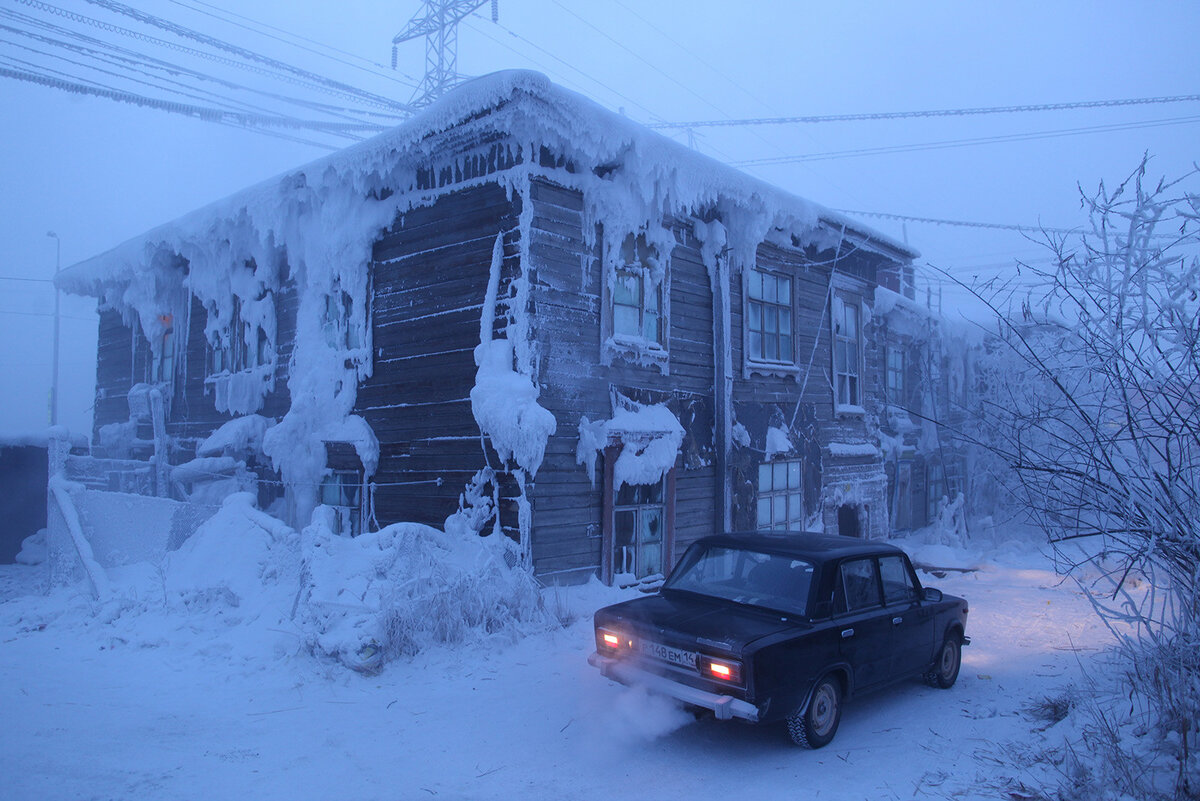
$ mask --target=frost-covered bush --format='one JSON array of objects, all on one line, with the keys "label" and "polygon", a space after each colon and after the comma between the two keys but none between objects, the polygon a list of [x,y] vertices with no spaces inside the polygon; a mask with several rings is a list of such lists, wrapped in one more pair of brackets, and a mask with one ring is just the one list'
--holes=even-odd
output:
[{"label": "frost-covered bush", "polygon": [[[1114,190],[1102,184],[1094,195],[1083,195],[1091,226],[1078,237],[1047,235],[1055,267],[1040,273],[1046,282],[1044,296],[1022,302],[1020,313],[1005,320],[999,333],[1016,365],[989,410],[993,449],[1008,461],[1030,514],[1055,545],[1085,539],[1097,543],[1077,576],[1120,642],[1127,666],[1127,693],[1146,733],[1174,742],[1174,788],[1161,787],[1161,767],[1123,763],[1121,757],[1142,752],[1117,747],[1099,751],[1106,776],[1131,797],[1200,798],[1195,758],[1200,710],[1200,304],[1200,196],[1193,188],[1197,170],[1176,181],[1147,182],[1147,160]],[[1099,714],[1093,729],[1104,732],[1114,728]],[[1121,742],[1121,737],[1092,737],[1089,743]]]},{"label": "frost-covered bush", "polygon": [[430,645],[451,644],[492,635],[514,636],[527,630],[554,624],[543,604],[537,583],[515,557],[516,544],[503,537],[445,533],[416,523],[400,523],[350,539],[334,535],[320,510],[302,536],[303,571],[297,619],[305,630],[314,650],[360,670],[376,670],[389,658],[413,654]]}]

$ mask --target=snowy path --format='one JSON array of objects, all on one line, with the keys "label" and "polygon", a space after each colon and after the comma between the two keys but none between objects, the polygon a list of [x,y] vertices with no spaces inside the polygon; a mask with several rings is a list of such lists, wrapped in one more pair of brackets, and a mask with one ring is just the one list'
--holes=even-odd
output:
[{"label": "snowy path", "polygon": [[1022,711],[1030,702],[1058,693],[1108,641],[1085,600],[1048,570],[997,568],[925,582],[970,599],[970,636],[959,685],[947,692],[912,682],[848,705],[836,741],[823,751],[800,751],[778,729],[694,720],[663,701],[607,682],[584,663],[591,648],[590,620],[513,643],[430,651],[409,662],[393,663],[378,677],[364,677],[287,648],[287,632],[256,650],[207,618],[141,614],[104,624],[86,614],[82,598],[26,596],[32,568],[0,567],[0,796],[6,799],[425,799],[797,798],[841,799],[1008,798],[999,788],[1039,782],[1013,765],[1006,743],[1038,744],[1041,723]]}]

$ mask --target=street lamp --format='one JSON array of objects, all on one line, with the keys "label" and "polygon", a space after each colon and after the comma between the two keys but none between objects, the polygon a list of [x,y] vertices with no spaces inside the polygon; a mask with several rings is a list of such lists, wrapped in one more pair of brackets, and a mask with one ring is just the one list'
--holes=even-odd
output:
[{"label": "street lamp", "polygon": [[[55,288],[54,324],[53,337],[53,365],[52,382],[50,398],[50,425],[55,427],[58,423],[59,366],[60,324],[60,294],[56,280]],[[55,232],[49,231],[46,235],[56,241],[56,266],[55,277],[57,278],[61,265],[61,240]]]}]

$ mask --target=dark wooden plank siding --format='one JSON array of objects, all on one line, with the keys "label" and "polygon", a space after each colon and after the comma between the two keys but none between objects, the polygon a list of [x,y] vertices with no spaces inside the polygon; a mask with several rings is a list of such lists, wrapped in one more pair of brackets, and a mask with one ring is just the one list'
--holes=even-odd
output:
[{"label": "dark wooden plank siding", "polygon": [[[533,553],[535,572],[548,578],[595,569],[600,565],[603,457],[597,454],[595,487],[577,460],[578,427],[583,417],[593,421],[612,418],[611,394],[615,390],[642,402],[666,402],[681,420],[694,420],[683,450],[695,458],[681,460],[676,479],[676,556],[697,537],[711,533],[715,518],[715,475],[711,466],[713,358],[712,301],[708,277],[699,253],[699,243],[681,226],[680,240],[670,257],[669,363],[666,376],[657,367],[634,364],[618,356],[608,365],[603,365],[601,335],[601,272],[598,252],[586,248],[583,226],[583,202],[579,193],[543,181],[531,186],[532,208],[528,268],[540,361],[541,404],[554,413],[559,424],[531,493],[533,508]],[[700,408],[698,416],[686,412]]]},{"label": "dark wooden plank siding", "polygon": [[[475,380],[474,348],[479,343],[479,327],[495,236],[503,230],[505,253],[501,300],[519,266],[519,199],[512,203],[498,185],[489,184],[446,195],[430,206],[410,210],[377,242],[374,250],[372,328],[375,362],[372,376],[360,385],[354,410],[368,421],[380,442],[380,462],[375,477],[374,511],[380,526],[399,521],[416,521],[440,527],[457,508],[459,494],[480,468],[501,465],[490,446],[486,458],[468,396]],[[515,513],[501,515],[510,534],[516,525]],[[512,498],[515,489],[504,484],[501,496]]]}]

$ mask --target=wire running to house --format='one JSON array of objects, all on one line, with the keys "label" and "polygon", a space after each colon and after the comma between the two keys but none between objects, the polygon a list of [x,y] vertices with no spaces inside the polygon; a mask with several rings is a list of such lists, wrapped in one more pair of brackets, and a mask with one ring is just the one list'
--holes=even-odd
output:
[{"label": "wire running to house", "polygon": [[1025,133],[901,145],[886,146],[820,153],[746,160],[728,162],[732,167],[747,167],[775,165],[898,153],[948,149],[980,145],[1057,138],[1080,135],[1200,123],[1200,116],[1189,116],[1155,120]]},{"label": "wire running to house", "polygon": [[1168,104],[1200,101],[1200,94],[1182,95],[1044,104],[1031,104],[950,109],[795,116],[651,123],[646,127],[679,129],[712,127],[725,127],[821,123],[966,116],[1053,111]]}]

